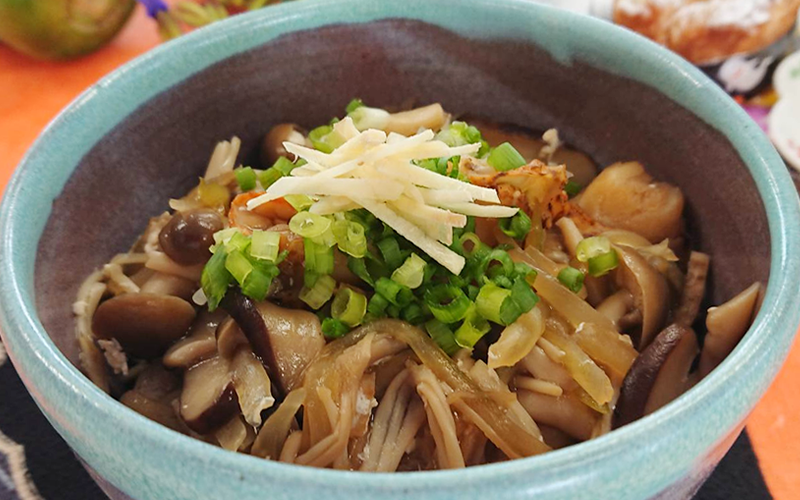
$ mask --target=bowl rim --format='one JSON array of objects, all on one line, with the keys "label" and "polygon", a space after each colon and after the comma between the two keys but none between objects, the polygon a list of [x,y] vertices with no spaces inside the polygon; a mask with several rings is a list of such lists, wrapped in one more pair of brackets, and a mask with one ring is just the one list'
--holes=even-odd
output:
[{"label": "bowl rim", "polygon": [[[700,71],[686,61],[638,35],[605,22],[522,0],[461,0],[457,10],[446,0],[406,0],[402,2],[361,2],[357,0],[307,0],[274,6],[226,20],[164,44],[120,67],[84,92],[49,124],[24,157],[8,185],[0,209],[0,272],[12,285],[0,289],[0,329],[11,358],[30,391],[46,414],[64,411],[64,404],[42,393],[53,394],[51,383],[70,394],[83,410],[114,421],[140,439],[182,456],[197,456],[230,469],[256,473],[270,471],[295,480],[360,488],[371,487],[395,491],[422,488],[440,489],[536,471],[570,470],[636,447],[650,432],[686,424],[691,412],[719,397],[730,387],[748,387],[748,376],[758,381],[734,407],[738,416],[728,416],[722,425],[736,425],[766,389],[785,358],[800,319],[800,309],[793,306],[793,277],[800,274],[800,236],[796,223],[800,218],[797,195],[788,173],[774,149],[742,109]],[[198,71],[234,54],[245,52],[284,33],[345,22],[365,22],[402,17],[434,24],[458,32],[453,23],[468,23],[469,13],[489,10],[541,19],[558,27],[585,31],[612,51],[607,61],[597,52],[587,61],[607,72],[620,52],[628,52],[633,62],[645,68],[658,64],[664,67],[661,75],[624,75],[648,85],[695,114],[726,136],[743,160],[755,182],[767,214],[771,245],[770,277],[762,308],[752,327],[729,357],[698,385],[662,409],[627,426],[593,440],[539,456],[470,468],[468,474],[461,471],[439,471],[398,474],[354,474],[347,472],[294,466],[226,451],[169,430],[133,412],[95,387],[55,346],[38,319],[33,290],[33,273],[36,250],[52,202],[83,156],[102,136],[72,149],[72,156],[79,155],[74,164],[50,162],[54,143],[69,144],[70,128],[113,94],[122,100],[105,120],[113,126],[124,120],[135,107]],[[162,70],[158,83],[132,96],[121,96],[132,89],[131,79],[155,74]],[[274,28],[275,34],[241,39],[242,33],[256,29]],[[41,173],[51,173],[57,181],[42,189]],[[551,54],[559,61],[573,57],[550,47]],[[454,15],[446,20],[432,18],[435,12],[446,11]],[[224,46],[237,36],[241,40],[234,50]],[[41,215],[32,224],[25,213]],[[193,56],[194,62],[168,65]],[[657,448],[667,445],[663,439],[652,445]],[[508,36],[526,36],[513,30]],[[42,198],[31,202],[32,192]]]}]

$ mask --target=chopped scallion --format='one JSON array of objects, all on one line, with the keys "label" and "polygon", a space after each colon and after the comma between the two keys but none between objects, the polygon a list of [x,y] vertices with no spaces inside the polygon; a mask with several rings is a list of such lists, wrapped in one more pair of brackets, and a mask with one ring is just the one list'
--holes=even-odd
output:
[{"label": "chopped scallion", "polygon": [[329,339],[336,339],[341,337],[348,333],[349,327],[343,322],[335,318],[327,317],[322,322],[322,331],[324,336]]},{"label": "chopped scallion", "polygon": [[251,239],[250,254],[255,258],[267,260],[272,262],[276,262],[279,253],[280,241],[280,233],[273,231],[254,230]]},{"label": "chopped scallion", "polygon": [[274,168],[270,168],[265,170],[260,174],[259,179],[261,186],[265,189],[269,188],[272,184],[284,176],[279,170]]},{"label": "chopped scallion", "polygon": [[585,278],[583,273],[579,270],[570,266],[567,266],[560,271],[557,277],[561,283],[573,292],[578,293],[581,289]]},{"label": "chopped scallion", "polygon": [[516,240],[521,240],[530,232],[532,225],[531,220],[523,210],[519,210],[513,217],[499,220],[499,227],[504,234]]},{"label": "chopped scallion", "polygon": [[451,356],[459,350],[459,347],[455,340],[454,334],[447,325],[436,319],[433,319],[425,323],[425,328],[430,336],[434,341],[447,355]]},{"label": "chopped scallion", "polygon": [[301,211],[294,215],[289,222],[289,227],[292,232],[307,239],[310,238],[316,238],[321,236],[331,228],[331,220],[324,216],[305,211]]},{"label": "chopped scallion", "polygon": [[454,333],[455,340],[458,345],[465,348],[472,349],[475,345],[484,335],[490,331],[491,327],[487,321],[476,312],[476,307],[472,305],[463,322]]},{"label": "chopped scallion", "polygon": [[360,324],[367,310],[367,300],[365,296],[347,287],[342,287],[336,294],[331,306],[331,313],[334,318],[338,319],[352,328]]},{"label": "chopped scallion", "polygon": [[344,219],[333,222],[332,229],[332,233],[339,248],[343,252],[353,257],[360,258],[365,256],[367,248],[367,241],[364,228],[361,224],[348,220]]},{"label": "chopped scallion", "polygon": [[308,305],[315,310],[321,308],[331,297],[336,284],[335,280],[331,277],[327,275],[319,276],[312,288],[305,287],[300,291],[299,298]]},{"label": "chopped scallion", "polygon": [[396,269],[403,263],[404,257],[399,247],[398,241],[393,237],[386,237],[377,242],[377,245],[385,262],[390,269]]},{"label": "chopped scallion", "polygon": [[346,113],[348,114],[365,105],[361,99],[356,98],[352,100],[351,100],[349,104],[346,106]]},{"label": "chopped scallion", "polygon": [[506,142],[491,150],[487,159],[487,163],[493,168],[498,171],[506,171],[518,168],[526,164],[525,160],[515,148],[510,143]]},{"label": "chopped scallion", "polygon": [[249,260],[244,255],[240,250],[233,250],[228,253],[225,262],[225,267],[233,277],[240,285],[244,283],[249,274],[253,271],[253,267]]},{"label": "chopped scallion", "polygon": [[591,258],[608,253],[611,249],[611,244],[608,238],[601,236],[584,238],[576,247],[576,257],[579,262],[588,262]]},{"label": "chopped scallion", "polygon": [[506,326],[514,321],[521,313],[521,308],[511,297],[511,291],[500,287],[490,282],[482,286],[475,301],[478,314],[492,322]]},{"label": "chopped scallion", "polygon": [[307,209],[314,204],[314,200],[306,195],[287,195],[283,197],[295,210],[299,212]]},{"label": "chopped scallion", "polygon": [[333,249],[316,243],[310,239],[304,237],[304,252],[305,286],[310,287],[314,285],[319,276],[332,274],[334,267]]},{"label": "chopped scallion", "polygon": [[257,180],[255,171],[250,167],[242,167],[244,168],[239,168],[234,171],[237,182],[240,188],[244,192],[249,191],[255,189]]},{"label": "chopped scallion", "polygon": [[367,307],[367,311],[374,316],[379,317],[383,315],[386,309],[389,305],[389,301],[380,294],[376,292],[369,300]]},{"label": "chopped scallion", "polygon": [[567,194],[569,198],[572,198],[578,194],[579,194],[583,187],[578,183],[574,181],[570,180],[564,185],[564,190]]},{"label": "chopped scallion", "polygon": [[604,275],[618,266],[618,258],[617,253],[613,248],[609,252],[592,257],[588,261],[588,275],[595,277],[599,277]]},{"label": "chopped scallion", "polygon": [[201,283],[203,291],[208,301],[208,306],[210,311],[214,311],[218,306],[225,294],[233,278],[226,268],[227,253],[224,246],[220,245],[216,249],[210,260],[206,264],[203,269],[201,277]]},{"label": "chopped scallion", "polygon": [[281,156],[274,163],[271,168],[276,170],[284,176],[288,176],[298,165],[294,163],[286,157]]},{"label": "chopped scallion", "polygon": [[273,280],[280,272],[276,265],[268,261],[250,261],[254,268],[241,285],[242,293],[258,301],[264,300],[268,293]]},{"label": "chopped scallion", "polygon": [[472,303],[461,289],[451,284],[440,284],[426,290],[424,296],[425,302],[436,319],[445,323],[453,323],[459,321],[464,318],[469,308]]},{"label": "chopped scallion", "polygon": [[391,276],[392,280],[411,289],[419,287],[423,283],[424,271],[427,263],[415,253],[412,253],[401,266],[394,270]]},{"label": "chopped scallion", "polygon": [[348,269],[352,272],[362,280],[368,284],[374,287],[375,283],[367,269],[366,261],[362,258],[356,258],[348,257]]}]

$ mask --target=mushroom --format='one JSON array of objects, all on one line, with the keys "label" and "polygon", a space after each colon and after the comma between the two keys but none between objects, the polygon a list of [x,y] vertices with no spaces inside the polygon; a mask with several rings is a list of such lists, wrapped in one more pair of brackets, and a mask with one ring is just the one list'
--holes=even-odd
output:
[{"label": "mushroom", "polygon": [[176,212],[162,229],[159,234],[159,241],[161,248],[173,261],[185,266],[205,263],[211,256],[209,249],[214,243],[213,234],[224,228],[224,222],[217,211],[210,209],[196,209],[185,212]]},{"label": "mushroom", "polygon": [[180,397],[180,416],[190,429],[200,434],[207,434],[214,431],[229,421],[239,410],[237,395],[235,390],[229,362],[219,357],[215,357],[198,364],[188,370],[184,377],[183,388]]},{"label": "mushroom", "polygon": [[634,162],[612,164],[602,171],[581,193],[578,204],[590,217],[606,226],[633,231],[645,237],[652,243],[657,243],[667,238],[675,238],[681,235],[683,227],[682,215],[684,204],[684,198],[679,188],[666,183],[655,182],[640,163]]},{"label": "mushroom", "polygon": [[390,114],[383,130],[388,133],[394,132],[402,135],[409,136],[416,134],[421,129],[429,129],[436,130],[441,129],[447,121],[448,115],[439,103],[435,103],[430,105],[396,113]]},{"label": "mushroom", "polygon": [[170,368],[180,368],[187,369],[202,361],[213,357],[217,351],[217,341],[215,335],[218,326],[226,315],[224,311],[219,310],[212,313],[205,310],[198,316],[187,335],[168,349],[162,360],[163,365]]},{"label": "mushroom", "polygon": [[281,156],[294,161],[293,155],[287,152],[282,143],[289,142],[301,145],[305,145],[305,133],[298,125],[290,123],[282,123],[273,127],[264,138],[261,144],[260,155],[261,164],[266,168],[274,164]]},{"label": "mushroom", "polygon": [[185,300],[174,296],[140,293],[119,295],[104,302],[97,308],[92,319],[92,329],[99,339],[116,339],[128,355],[138,358],[151,359],[162,355],[168,346],[183,336],[191,325],[196,315],[194,307]]},{"label": "mushroom", "polygon": [[705,294],[706,283],[710,261],[710,257],[706,254],[692,251],[689,258],[686,275],[679,305],[674,314],[674,322],[685,326],[689,326],[695,321],[702,301]]},{"label": "mushroom", "polygon": [[661,331],[649,346],[638,357],[623,381],[613,420],[613,427],[617,428],[653,412],[662,407],[683,393],[688,386],[689,373],[699,351],[696,334],[690,329],[681,325],[673,324]]},{"label": "mushroom", "polygon": [[175,431],[184,432],[184,427],[176,415],[172,406],[168,403],[159,401],[148,397],[134,389],[124,393],[120,399],[121,403],[140,414]]},{"label": "mushroom", "polygon": [[263,410],[270,408],[276,402],[271,393],[271,385],[270,380],[262,364],[248,347],[238,349],[231,364],[234,388],[237,395],[242,414],[247,423],[254,427],[260,426],[262,422],[261,414]]},{"label": "mushroom", "polygon": [[148,293],[158,295],[170,295],[182,298],[189,302],[198,287],[194,281],[174,275],[150,270],[145,268],[145,270],[151,273],[140,289],[140,293]]},{"label": "mushroom", "polygon": [[228,312],[248,339],[253,351],[261,360],[268,374],[275,385],[274,396],[279,400],[299,382],[302,371],[319,352],[325,344],[319,319],[315,314],[306,311],[285,309],[265,301],[257,303],[234,288],[228,292],[223,300],[222,305]]},{"label": "mushroom", "polygon": [[151,363],[140,373],[135,382],[134,389],[140,394],[151,399],[163,402],[170,402],[176,393],[180,388],[180,379],[173,373],[167,370],[157,362]]},{"label": "mushroom", "polygon": [[621,246],[614,247],[619,255],[619,266],[616,278],[619,285],[629,291],[633,296],[635,306],[642,312],[642,324],[640,336],[635,342],[639,351],[647,346],[653,337],[662,327],[667,318],[669,299],[669,289],[665,278],[653,268],[641,254],[633,249]]},{"label": "mushroom", "polygon": [[229,317],[220,323],[216,330],[216,349],[220,356],[231,361],[238,351],[240,347],[249,346],[249,341],[237,324],[232,318]]},{"label": "mushroom", "polygon": [[762,290],[761,284],[757,282],[721,306],[709,308],[706,320],[707,331],[700,360],[700,375],[705,376],[723,360],[735,347],[747,331],[756,314],[759,300]]},{"label": "mushroom", "polygon": [[516,395],[520,403],[531,416],[537,424],[545,424],[556,428],[581,441],[590,439],[600,414],[596,412],[578,400],[567,393],[556,397],[526,390],[519,390]]}]

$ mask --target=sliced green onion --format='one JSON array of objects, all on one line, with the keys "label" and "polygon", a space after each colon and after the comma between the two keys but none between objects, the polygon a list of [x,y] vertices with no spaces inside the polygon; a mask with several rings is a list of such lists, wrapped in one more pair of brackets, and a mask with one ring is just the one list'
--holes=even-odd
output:
[{"label": "sliced green onion", "polygon": [[363,295],[355,291],[350,288],[344,287],[337,292],[331,306],[331,313],[334,318],[338,319],[351,327],[355,327],[361,323],[367,309],[367,298]]},{"label": "sliced green onion", "polygon": [[329,125],[325,125],[316,128],[310,131],[308,137],[314,148],[324,153],[331,153],[335,148],[323,139],[333,131],[333,127]]},{"label": "sliced green onion", "polygon": [[459,350],[459,347],[455,340],[454,334],[448,326],[436,319],[433,319],[425,323],[425,328],[430,336],[434,341],[447,355],[451,356]]},{"label": "sliced green onion", "polygon": [[504,234],[516,240],[521,240],[530,232],[532,225],[531,220],[523,210],[519,210],[513,217],[499,220],[499,227]]},{"label": "sliced green onion", "polygon": [[240,250],[233,250],[228,253],[225,262],[225,267],[233,277],[240,285],[244,283],[249,274],[253,271],[253,267],[249,260],[244,255]]},{"label": "sliced green onion", "polygon": [[265,170],[260,174],[259,179],[261,186],[265,189],[269,188],[270,186],[278,180],[283,177],[283,174],[278,170],[274,168],[270,168]]},{"label": "sliced green onion", "polygon": [[287,158],[282,156],[275,161],[271,168],[279,172],[284,176],[290,175],[293,170],[299,166]]},{"label": "sliced green onion", "polygon": [[424,276],[424,271],[427,263],[414,252],[405,260],[405,262],[392,273],[391,278],[394,281],[411,289],[417,288],[422,284]]},{"label": "sliced green onion", "polygon": [[308,305],[315,310],[321,308],[332,296],[336,283],[334,279],[327,275],[319,276],[312,288],[304,287],[299,294],[299,298]]},{"label": "sliced green onion", "polygon": [[241,285],[243,294],[258,301],[264,300],[268,293],[273,280],[278,276],[280,272],[277,266],[267,261],[256,261],[255,263],[251,262],[254,268]]},{"label": "sliced green onion", "polygon": [[472,303],[461,289],[451,284],[440,284],[426,290],[424,294],[424,301],[436,319],[445,323],[453,323],[459,321],[464,318],[469,308]]},{"label": "sliced green onion", "polygon": [[234,170],[236,180],[240,188],[244,192],[249,191],[255,189],[257,179],[256,174],[251,167],[245,167],[243,168],[239,168]]},{"label": "sliced green onion", "polygon": [[349,104],[346,106],[346,113],[348,114],[365,105],[361,99],[356,98],[352,100],[351,100]]},{"label": "sliced green onion", "polygon": [[227,228],[214,233],[213,237],[215,244],[219,244],[226,245],[235,234],[241,232],[236,228]]},{"label": "sliced green onion", "polygon": [[369,300],[367,307],[367,311],[371,314],[377,317],[380,317],[384,315],[386,308],[390,305],[389,301],[380,294],[376,292]]},{"label": "sliced green onion", "polygon": [[377,245],[385,262],[390,269],[395,269],[402,265],[404,258],[402,253],[400,250],[398,241],[392,237],[387,237],[377,242]]},{"label": "sliced green onion", "polygon": [[348,268],[358,277],[362,280],[367,283],[374,288],[375,282],[370,275],[368,271],[365,259],[361,258],[357,258],[349,257],[347,263],[348,261]]},{"label": "sliced green onion", "polygon": [[419,304],[415,303],[411,303],[407,306],[401,310],[400,317],[405,321],[412,324],[416,325],[422,322],[425,318],[425,313],[423,309]]},{"label": "sliced green onion", "polygon": [[375,288],[376,292],[383,296],[387,301],[396,306],[402,306],[400,294],[404,287],[388,278],[381,277],[376,281]]},{"label": "sliced green onion", "polygon": [[204,267],[201,276],[201,283],[203,292],[207,298],[209,310],[214,311],[218,306],[227,291],[228,287],[232,283],[233,278],[226,268],[227,253],[224,246],[218,246],[210,259]]},{"label": "sliced green onion", "polygon": [[576,257],[579,262],[588,262],[591,258],[608,253],[611,249],[611,244],[608,238],[601,236],[584,238],[576,247]]},{"label": "sliced green onion", "polygon": [[511,291],[507,289],[501,288],[491,282],[482,286],[480,291],[475,301],[478,314],[490,321],[506,326],[516,320],[522,313],[521,308],[511,297]]},{"label": "sliced green onion", "polygon": [[593,257],[588,260],[588,272],[590,276],[597,277],[603,276],[618,266],[618,257],[615,250],[611,249],[609,252],[599,255]]},{"label": "sliced green onion", "polygon": [[367,240],[365,234],[364,226],[356,222],[344,219],[335,221],[332,226],[332,233],[339,248],[343,252],[353,257],[360,258],[365,256],[367,248]]},{"label": "sliced green onion", "polygon": [[307,209],[314,204],[314,200],[306,195],[287,195],[283,197],[297,212],[302,211]]},{"label": "sliced green onion", "polygon": [[560,271],[557,277],[562,284],[575,293],[579,292],[583,286],[585,275],[579,270],[570,266],[567,266]]},{"label": "sliced green onion", "polygon": [[304,238],[304,254],[305,286],[308,287],[314,286],[318,277],[331,274],[334,268],[333,249],[316,243],[308,238]]},{"label": "sliced green onion", "polygon": [[289,229],[296,234],[305,238],[314,238],[322,236],[331,227],[331,220],[327,217],[305,211],[301,211],[294,215],[289,222]]},{"label": "sliced green onion", "polygon": [[230,251],[234,250],[238,250],[245,253],[251,244],[251,238],[237,231],[231,237],[225,244],[226,248]]},{"label": "sliced green onion", "polygon": [[467,288],[467,295],[470,300],[475,301],[480,290],[480,287],[472,285],[468,285]]},{"label": "sliced green onion", "polygon": [[400,316],[400,311],[401,311],[400,307],[394,304],[390,304],[386,309],[386,313],[389,317],[394,318],[399,318]]},{"label": "sliced green onion", "polygon": [[[511,287],[511,299],[519,305],[519,315],[526,313],[536,306],[540,299],[531,286],[524,278],[517,278]],[[510,323],[513,323],[518,318],[514,318]]]},{"label": "sliced green onion", "polygon": [[488,276],[485,282],[493,282],[497,285],[501,287],[511,289],[513,282],[507,275],[501,274],[489,279]]},{"label": "sliced green onion", "polygon": [[472,349],[475,345],[484,335],[490,331],[491,327],[487,321],[476,312],[476,307],[472,305],[463,322],[455,332],[454,337],[457,344],[462,347]]},{"label": "sliced green onion", "polygon": [[322,331],[325,337],[329,339],[334,339],[342,337],[349,332],[350,328],[343,322],[335,318],[327,317],[322,322]]},{"label": "sliced green onion", "polygon": [[[488,253],[484,260],[483,268],[487,276],[492,279],[502,275],[510,279],[515,273],[515,265],[508,253],[504,250],[497,248]],[[500,265],[492,265],[495,263]]]},{"label": "sliced green onion", "polygon": [[487,159],[487,163],[497,171],[506,171],[518,168],[526,164],[525,160],[515,148],[510,143],[505,142],[491,150]]},{"label": "sliced green onion", "polygon": [[267,260],[272,262],[276,262],[278,257],[280,244],[280,233],[273,231],[265,231],[255,229],[252,234],[251,239],[250,254],[255,258]]},{"label": "sliced green onion", "polygon": [[520,278],[527,281],[531,286],[535,281],[538,272],[527,264],[519,262],[514,264],[514,279]]},{"label": "sliced green onion", "polygon": [[564,190],[567,194],[569,198],[572,198],[578,194],[579,194],[583,187],[578,183],[574,181],[570,180],[564,185]]}]

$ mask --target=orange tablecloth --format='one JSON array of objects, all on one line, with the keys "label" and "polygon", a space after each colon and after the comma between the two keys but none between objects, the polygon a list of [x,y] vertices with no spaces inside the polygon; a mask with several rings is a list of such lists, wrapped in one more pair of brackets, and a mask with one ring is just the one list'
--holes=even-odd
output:
[{"label": "orange tablecloth", "polygon": [[[158,43],[155,27],[139,9],[132,21],[112,44],[99,52],[79,60],[65,63],[49,63],[33,61],[0,45],[0,192],[2,192],[15,167],[43,127],[65,106],[82,91],[101,77],[126,61],[146,51]],[[800,341],[795,346],[779,377],[748,420],[748,427],[752,441],[771,491],[777,500],[788,500],[800,497],[800,399],[795,390],[800,381]]]}]

